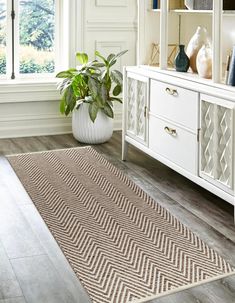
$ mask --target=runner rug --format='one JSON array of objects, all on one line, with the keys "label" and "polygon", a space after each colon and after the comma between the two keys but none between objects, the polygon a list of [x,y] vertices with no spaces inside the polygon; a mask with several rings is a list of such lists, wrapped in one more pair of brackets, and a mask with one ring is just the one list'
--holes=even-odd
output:
[{"label": "runner rug", "polygon": [[106,160],[91,147],[10,156],[8,159],[66,257],[93,302],[98,303],[114,303],[146,302],[150,299],[193,286],[200,283],[229,275],[234,270],[216,251],[211,248],[146,193],[131,181],[125,175]]}]

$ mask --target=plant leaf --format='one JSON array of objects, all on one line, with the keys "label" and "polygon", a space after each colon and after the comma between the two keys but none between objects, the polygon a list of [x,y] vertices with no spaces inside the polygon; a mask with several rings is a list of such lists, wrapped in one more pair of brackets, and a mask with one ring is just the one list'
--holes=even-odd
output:
[{"label": "plant leaf", "polygon": [[[112,61],[116,60],[120,57],[124,55],[124,54],[128,52],[128,50],[125,50],[120,52],[116,55],[115,56],[112,60]],[[110,61],[110,63],[111,63],[111,62]]]},{"label": "plant leaf", "polygon": [[60,105],[60,112],[61,114],[65,114],[65,102],[64,98],[61,98]]},{"label": "plant leaf", "polygon": [[123,82],[123,76],[121,72],[117,70],[115,70],[111,72],[111,77],[113,81],[117,84],[121,86]]},{"label": "plant leaf", "polygon": [[113,102],[116,101],[120,103],[123,103],[122,99],[113,97],[111,97],[110,100],[111,101]]},{"label": "plant leaf", "polygon": [[65,113],[66,116],[68,116],[70,112],[70,107],[68,106],[66,106]]},{"label": "plant leaf", "polygon": [[76,101],[76,107],[74,107],[78,110],[80,106],[84,101],[85,103],[85,99],[80,99]]},{"label": "plant leaf", "polygon": [[92,65],[90,66],[93,67],[98,68],[102,68],[106,66],[105,64],[97,61],[94,61]]},{"label": "plant leaf", "polygon": [[102,105],[104,105],[106,102],[108,98],[108,91],[106,86],[105,83],[102,83],[100,92]]},{"label": "plant leaf", "polygon": [[103,111],[108,117],[113,118],[114,116],[113,110],[111,106],[107,103],[106,103],[103,109]]},{"label": "plant leaf", "polygon": [[117,96],[122,92],[122,87],[119,85],[118,85],[114,88],[113,93],[114,94],[112,95]]},{"label": "plant leaf", "polygon": [[115,54],[110,54],[107,59],[108,63],[109,62],[115,57]]},{"label": "plant leaf", "polygon": [[67,71],[63,71],[57,74],[56,77],[59,78],[72,78],[73,76],[73,72],[72,74],[69,70]]},{"label": "plant leaf", "polygon": [[96,98],[98,94],[99,84],[97,81],[90,77],[88,81],[88,85],[90,90],[93,97]]},{"label": "plant leaf", "polygon": [[109,67],[111,67],[116,64],[117,60],[112,60],[109,65]]},{"label": "plant leaf", "polygon": [[108,61],[98,52],[100,51],[95,51],[95,55],[101,59],[103,59],[101,60],[105,63],[106,67],[108,65]]},{"label": "plant leaf", "polygon": [[88,55],[85,53],[77,53],[76,56],[77,60],[83,65],[88,63]]},{"label": "plant leaf", "polygon": [[85,103],[89,103],[93,101],[93,100],[92,96],[86,96],[85,99],[84,103],[85,101]]},{"label": "plant leaf", "polygon": [[112,107],[113,107],[113,103],[109,100],[106,102]]},{"label": "plant leaf", "polygon": [[105,79],[105,78],[107,74],[107,70],[104,70],[101,74],[101,80]]},{"label": "plant leaf", "polygon": [[90,118],[94,124],[94,122],[97,116],[99,108],[97,104],[95,103],[97,102],[92,102],[91,104],[90,102],[89,109],[89,114]]},{"label": "plant leaf", "polygon": [[71,84],[71,80],[67,78],[66,77],[63,81],[58,84],[57,88],[60,92],[61,95],[65,89]]}]

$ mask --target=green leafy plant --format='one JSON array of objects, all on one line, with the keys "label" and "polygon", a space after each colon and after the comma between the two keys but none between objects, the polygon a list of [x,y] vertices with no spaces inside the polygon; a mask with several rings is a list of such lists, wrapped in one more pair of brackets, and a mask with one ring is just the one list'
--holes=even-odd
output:
[{"label": "green leafy plant", "polygon": [[81,64],[79,67],[60,72],[55,77],[65,79],[59,84],[58,88],[62,96],[60,103],[60,112],[63,114],[68,115],[75,109],[79,109],[79,106],[83,103],[89,104],[89,115],[92,121],[94,122],[97,116],[99,110],[105,113],[108,117],[112,118],[114,117],[113,106],[113,102],[118,102],[122,103],[122,100],[118,97],[122,91],[123,74],[117,70],[113,70],[112,68],[120,57],[128,51],[123,51],[117,54],[111,54],[106,58],[101,55],[97,50],[95,54],[98,59],[89,62],[88,54],[84,53],[77,53],[76,58]]}]

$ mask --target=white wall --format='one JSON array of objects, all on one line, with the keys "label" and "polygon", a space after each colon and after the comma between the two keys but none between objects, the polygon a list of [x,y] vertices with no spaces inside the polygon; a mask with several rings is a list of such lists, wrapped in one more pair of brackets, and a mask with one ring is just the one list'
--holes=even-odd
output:
[{"label": "white wall", "polygon": [[[70,57],[70,62],[71,66],[75,64],[74,60],[75,52],[83,50],[93,56],[96,49],[105,54],[112,52],[116,53],[127,48],[130,52],[121,59],[117,66],[121,70],[123,65],[134,65],[136,61],[136,18],[137,11],[136,4],[136,0],[70,0],[73,14],[71,21],[71,27],[75,28],[70,35],[71,46]],[[0,81],[0,138],[24,136],[43,135],[58,134],[71,132],[71,119],[63,117],[59,114],[59,95],[56,89],[56,85],[55,81],[50,81],[38,83],[33,82],[29,84],[21,82],[6,82]],[[121,105],[115,107],[115,129],[121,129]]]}]

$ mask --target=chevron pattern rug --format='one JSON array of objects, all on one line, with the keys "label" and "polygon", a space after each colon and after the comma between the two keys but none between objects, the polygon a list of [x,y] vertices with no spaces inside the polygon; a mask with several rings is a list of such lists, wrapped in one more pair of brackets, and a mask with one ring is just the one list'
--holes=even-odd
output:
[{"label": "chevron pattern rug", "polygon": [[151,299],[207,281],[231,274],[233,269],[216,251],[212,249],[165,209],[92,148],[86,147],[55,151],[20,155],[7,157],[11,164],[58,243],[67,259],[94,303],[117,303],[146,302]]}]

